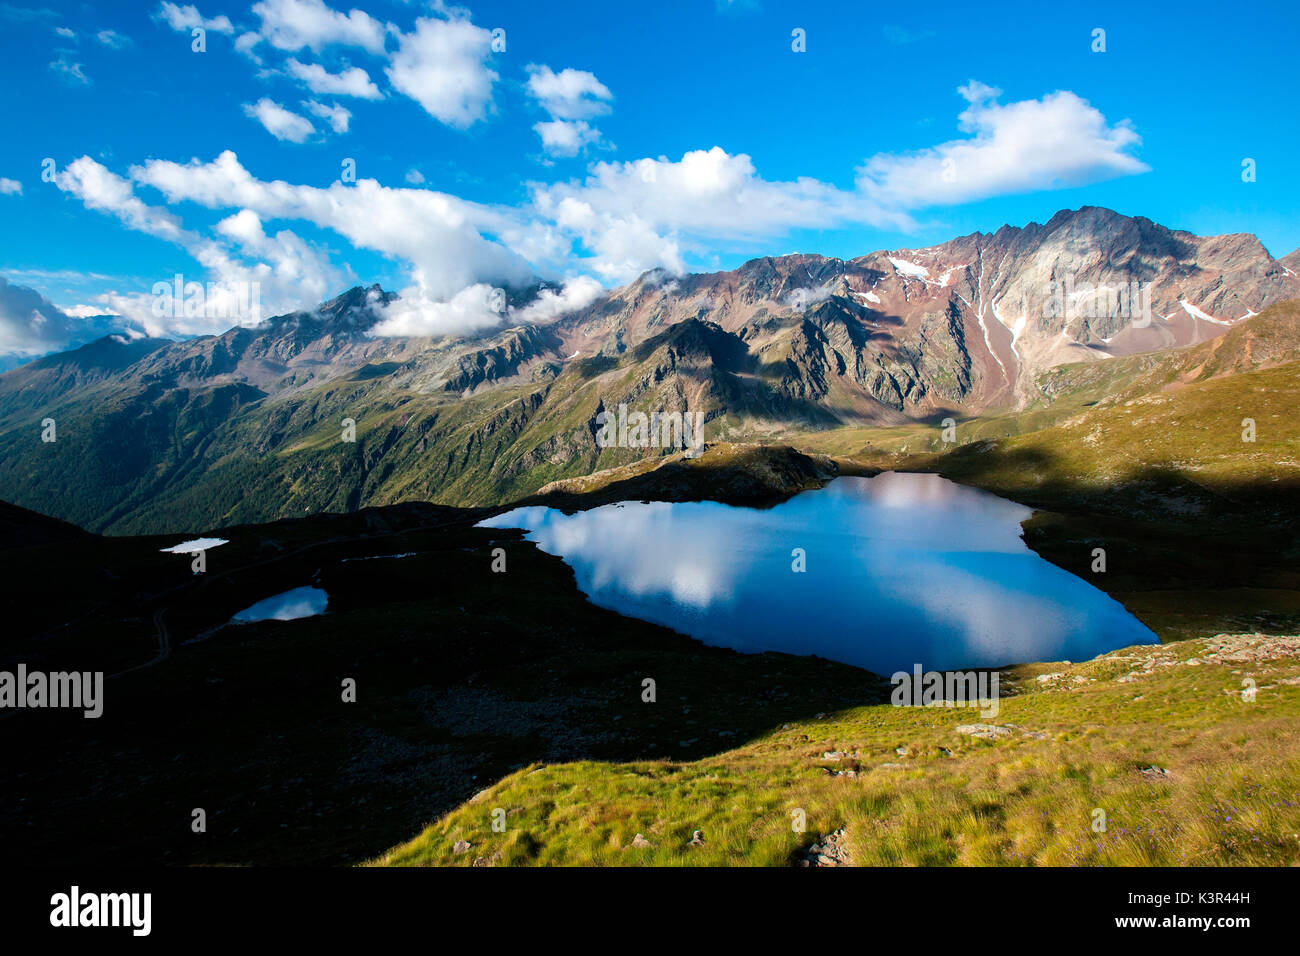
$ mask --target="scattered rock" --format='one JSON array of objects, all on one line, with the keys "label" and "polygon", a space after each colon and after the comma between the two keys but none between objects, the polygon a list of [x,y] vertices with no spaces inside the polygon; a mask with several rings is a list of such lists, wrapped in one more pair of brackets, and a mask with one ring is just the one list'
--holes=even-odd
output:
[{"label": "scattered rock", "polygon": [[959,725],[956,729],[957,733],[990,740],[1006,737],[1012,735],[1012,729],[997,725],[978,723],[974,724]]},{"label": "scattered rock", "polygon": [[640,833],[637,833],[634,837],[630,845],[635,848],[650,848],[654,846]]},{"label": "scattered rock", "polygon": [[842,827],[799,852],[794,865],[801,867],[844,866],[850,865],[850,859],[846,844],[845,829]]},{"label": "scattered rock", "polygon": [[1049,734],[1039,731],[1027,730],[1016,724],[1008,723],[1003,726],[1020,732],[1023,737],[1039,740],[1044,740],[1049,739]]},{"label": "scattered rock", "polygon": [[472,844],[463,840],[457,840],[453,846],[453,852],[457,854],[462,854],[468,851],[472,846]]}]

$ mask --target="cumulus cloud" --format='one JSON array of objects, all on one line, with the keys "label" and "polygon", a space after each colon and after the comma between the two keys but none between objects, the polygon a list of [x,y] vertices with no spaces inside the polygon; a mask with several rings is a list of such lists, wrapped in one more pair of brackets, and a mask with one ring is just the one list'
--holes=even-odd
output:
[{"label": "cumulus cloud", "polygon": [[267,97],[263,97],[254,104],[244,104],[243,108],[246,115],[260,122],[265,129],[277,139],[301,144],[309,137],[315,133],[315,128],[309,120],[289,110]]},{"label": "cumulus cloud", "polygon": [[720,241],[758,242],[801,228],[826,228],[851,224],[900,229],[912,228],[915,210],[1006,194],[1077,185],[1146,171],[1148,167],[1132,154],[1140,139],[1127,122],[1112,124],[1096,109],[1072,92],[1055,92],[1040,99],[1001,104],[997,90],[974,81],[958,91],[969,105],[958,117],[959,129],[969,136],[911,154],[877,154],[858,168],[855,189],[842,189],[812,178],[773,182],[760,176],[749,156],[719,149],[689,151],[677,162],[665,158],[596,164],[584,180],[536,186],[532,194],[535,211],[563,232],[577,238],[590,254],[583,264],[611,281],[626,281],[651,266],[682,272],[684,255]]},{"label": "cumulus cloud", "polygon": [[222,15],[212,18],[205,18],[194,5],[181,6],[171,2],[163,2],[154,17],[164,22],[174,30],[180,32],[188,32],[195,28],[201,28],[207,31],[225,34],[233,34],[234,28],[228,17]]},{"label": "cumulus cloud", "polygon": [[587,307],[603,293],[604,287],[596,280],[587,276],[578,276],[566,282],[558,292],[544,288],[532,302],[517,310],[512,310],[511,317],[516,321],[529,324],[542,324]]},{"label": "cumulus cloud", "polygon": [[494,286],[479,283],[469,286],[445,301],[434,299],[417,286],[403,291],[396,300],[376,309],[381,319],[370,331],[376,336],[463,336],[503,324],[503,313],[493,308]]},{"label": "cumulus cloud", "polygon": [[586,180],[535,187],[532,200],[538,213],[578,239],[593,253],[587,264],[606,279],[623,282],[656,265],[675,273],[684,271],[684,246],[697,247],[707,239],[754,240],[772,237],[797,227],[824,227],[849,221],[898,226],[907,218],[871,205],[858,196],[810,178],[778,183],[761,178],[748,155],[732,155],[718,147],[688,152],[677,162],[666,158],[595,164]]},{"label": "cumulus cloud", "polygon": [[362,10],[353,9],[345,15],[329,7],[321,0],[261,0],[252,6],[252,13],[262,21],[258,33],[276,49],[293,52],[305,47],[317,52],[329,45],[356,46],[375,54],[384,53],[386,26]]},{"label": "cumulus cloud", "polygon": [[[172,242],[197,261],[209,286],[201,307],[193,312],[157,314],[153,293],[105,293],[106,306],[139,324],[149,335],[174,336],[220,332],[235,324],[254,324],[269,315],[291,311],[334,295],[352,276],[331,266],[327,254],[287,229],[269,235],[255,211],[241,209],[217,224],[213,239],[186,228],[172,211],[144,203],[135,193],[133,182],[110,171],[85,155],[67,165],[55,178],[57,188],[81,200],[87,208],[117,216],[127,227]],[[173,275],[157,276],[160,282],[171,283]],[[256,300],[256,312],[242,309]],[[185,276],[186,283],[199,280],[201,276]]]},{"label": "cumulus cloud", "polygon": [[83,307],[88,311],[74,316],[60,309],[34,289],[12,284],[4,277],[0,277],[0,367],[9,368],[25,360],[80,345],[119,330],[119,323],[114,316],[105,315],[103,308]]},{"label": "cumulus cloud", "polygon": [[535,124],[533,128],[541,138],[544,151],[552,156],[574,157],[588,146],[602,143],[601,132],[586,121],[590,118],[608,113],[613,95],[592,73],[568,68],[556,73],[549,66],[530,64],[528,70],[527,92],[550,116],[549,120]]},{"label": "cumulus cloud", "polygon": [[12,179],[0,177],[0,195],[21,195],[23,190],[21,182]]},{"label": "cumulus cloud", "polygon": [[828,299],[833,294],[831,286],[822,286],[797,288],[790,291],[784,298],[784,304],[788,307],[797,311],[805,311],[817,304]]},{"label": "cumulus cloud", "polygon": [[[918,152],[870,156],[859,168],[852,188],[806,177],[787,180],[765,179],[749,156],[715,147],[668,157],[594,163],[582,178],[529,185],[527,200],[518,206],[481,204],[428,188],[387,187],[372,179],[323,187],[257,179],[227,150],[211,162],[150,160],[121,179],[85,157],[66,169],[62,188],[77,192],[88,207],[110,211],[130,227],[169,239],[221,270],[238,275],[241,263],[223,261],[237,252],[273,270],[275,255],[317,278],[329,273],[328,259],[289,233],[265,234],[262,223],[298,219],[408,267],[408,287],[385,320],[384,329],[420,329],[423,335],[482,329],[502,320],[471,288],[522,285],[537,275],[588,274],[539,300],[520,321],[543,321],[553,310],[578,308],[600,281],[625,282],[654,267],[675,275],[721,246],[764,249],[794,230],[865,226],[908,230],[918,210],[1001,194],[1051,188],[1142,172],[1148,168],[1134,154],[1139,137],[1126,122],[1112,123],[1075,93],[1055,92],[1038,99],[1002,104],[998,90],[973,82],[959,90],[967,105],[957,118],[961,137]],[[488,67],[489,34],[464,20],[421,18],[414,32],[401,37],[388,75],[396,87],[449,125],[469,125],[489,109],[496,74]],[[592,74],[534,69],[535,99],[568,117],[599,112],[609,101]],[[134,195],[134,186],[157,189],[171,206],[189,201],[226,214],[215,243],[187,233],[169,208],[148,206]],[[263,100],[289,117],[263,108],[267,128],[300,141],[313,132],[310,120]],[[346,128],[345,109],[308,100],[305,107],[337,129]],[[298,283],[299,307],[320,283]],[[422,186],[423,174],[411,169],[405,181]],[[554,119],[554,123],[583,124],[585,119]]]},{"label": "cumulus cloud", "polygon": [[535,124],[533,128],[541,137],[543,149],[552,156],[571,157],[575,156],[590,144],[598,144],[601,140],[601,133],[584,121],[549,120]]},{"label": "cumulus cloud", "polygon": [[382,319],[372,329],[372,334],[383,337],[402,336],[466,336],[489,329],[522,324],[543,324],[590,305],[605,290],[600,283],[586,275],[566,281],[561,290],[543,289],[533,301],[524,306],[504,308],[504,290],[484,283],[471,285],[445,301],[432,299],[418,286],[403,291],[397,299],[377,309]]},{"label": "cumulus cloud", "polygon": [[328,105],[312,100],[302,102],[303,107],[314,115],[327,121],[335,133],[344,133],[348,131],[351,114],[349,110],[337,104]]},{"label": "cumulus cloud", "polygon": [[237,52],[247,57],[254,63],[260,65],[264,62],[256,52],[256,48],[262,41],[261,35],[255,32],[250,31],[241,34],[236,40],[234,45]]},{"label": "cumulus cloud", "polygon": [[401,35],[399,48],[392,56],[386,74],[395,89],[420,104],[426,112],[448,126],[464,129],[483,119],[492,103],[493,86],[499,75],[490,68],[491,32],[476,26],[464,19],[419,18],[412,33]]},{"label": "cumulus cloud", "polygon": [[286,65],[291,75],[300,81],[314,93],[326,95],[347,96],[370,100],[382,99],[383,95],[365,70],[358,67],[353,67],[343,70],[337,74],[332,74],[319,64],[305,64],[291,57]]},{"label": "cumulus cloud", "polygon": [[113,214],[129,228],[174,243],[184,245],[191,241],[179,218],[168,210],[149,206],[135,196],[131,183],[84,155],[67,165],[56,176],[55,183],[59,189],[77,196],[89,209]]},{"label": "cumulus cloud", "polygon": [[1149,167],[1130,153],[1141,139],[1128,122],[1109,124],[1101,112],[1071,91],[1057,91],[1042,98],[1003,105],[998,102],[1001,90],[973,81],[958,90],[969,106],[959,115],[959,129],[970,136],[910,154],[874,156],[858,169],[858,184],[863,193],[880,203],[903,208],[962,203],[1002,194],[1075,186],[1148,171]]},{"label": "cumulus cloud", "polygon": [[110,315],[116,314],[106,307],[97,305],[85,304],[78,304],[61,309],[65,314],[71,317],[81,319],[99,316]]},{"label": "cumulus cloud", "polygon": [[130,170],[136,182],[158,189],[170,202],[189,201],[214,209],[250,209],[265,219],[298,219],[338,233],[356,247],[368,249],[411,264],[414,281],[433,300],[446,300],[473,283],[516,284],[526,282],[533,272],[528,263],[510,249],[529,232],[516,212],[478,204],[433,190],[386,187],[371,179],[360,179],[354,186],[336,182],[325,188],[277,181],[267,183],[252,176],[232,151],[225,151],[209,164],[196,161],[186,164],[155,160]]},{"label": "cumulus cloud", "polygon": [[528,93],[549,113],[555,118],[572,120],[588,118],[610,112],[609,102],[613,97],[611,91],[590,72],[566,68],[556,74],[549,66],[530,64],[528,68],[529,78],[527,82]]}]

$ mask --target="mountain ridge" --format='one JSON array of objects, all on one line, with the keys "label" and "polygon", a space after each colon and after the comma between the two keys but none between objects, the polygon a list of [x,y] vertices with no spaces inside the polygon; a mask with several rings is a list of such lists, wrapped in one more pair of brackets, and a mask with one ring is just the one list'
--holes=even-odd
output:
[{"label": "mountain ridge", "polygon": [[[41,359],[0,376],[0,498],[103,532],[218,525],[410,500],[483,505],[522,498],[553,482],[672,451],[600,446],[595,416],[616,407],[700,414],[710,441],[777,441],[792,433],[846,426],[891,426],[1001,413],[1055,400],[1044,375],[1074,363],[1102,364],[1208,341],[1248,322],[1274,302],[1300,296],[1300,280],[1251,236],[1197,237],[1098,207],[1086,207],[1037,223],[966,236],[924,249],[881,250],[848,261],[807,254],[753,259],[735,270],[675,277],[653,271],[550,323],[504,325],[467,338],[384,338],[369,334],[394,296],[375,286],[357,286],[314,309],[273,317],[257,326],[168,344],[115,342]],[[1052,315],[1042,302],[1067,280],[1108,288],[1149,282],[1152,320],[1147,326],[1116,309],[1098,315]],[[58,442],[42,443],[38,423],[52,417],[58,425]],[[544,287],[511,291],[512,304],[525,304]]]}]

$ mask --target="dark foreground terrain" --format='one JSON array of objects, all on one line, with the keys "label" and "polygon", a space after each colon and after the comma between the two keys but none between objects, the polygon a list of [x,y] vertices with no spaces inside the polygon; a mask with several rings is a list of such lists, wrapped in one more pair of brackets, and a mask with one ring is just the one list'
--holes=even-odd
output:
[{"label": "dark foreground terrain", "polygon": [[[189,556],[158,553],[185,536],[100,538],[9,506],[3,515],[8,547],[0,555],[9,620],[0,668],[107,670],[103,717],[30,709],[0,717],[6,756],[0,799],[0,855],[10,864],[346,864],[386,850],[517,767],[539,762],[699,757],[726,748],[780,722],[880,699],[880,683],[864,671],[818,659],[772,654],[745,657],[589,605],[563,562],[522,541],[519,532],[472,528],[485,513],[426,505],[401,505],[221,530],[230,543],[208,551],[206,574],[191,574]],[[298,620],[221,626],[232,614],[271,594],[314,583],[330,595],[326,615]],[[206,810],[206,833],[191,832],[192,810]],[[343,703],[343,680],[356,681],[356,703]],[[642,702],[644,679],[655,680],[656,702]],[[497,547],[504,549],[506,572],[491,570]]]}]

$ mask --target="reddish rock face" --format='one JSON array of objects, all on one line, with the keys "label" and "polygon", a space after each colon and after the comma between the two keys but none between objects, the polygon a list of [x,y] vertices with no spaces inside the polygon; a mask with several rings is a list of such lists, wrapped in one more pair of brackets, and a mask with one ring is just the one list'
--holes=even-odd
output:
[{"label": "reddish rock face", "polygon": [[563,320],[557,328],[563,354],[616,353],[687,319],[702,319],[738,336],[753,354],[792,365],[784,383],[793,397],[826,400],[836,390],[861,399],[867,418],[918,417],[951,407],[973,412],[1021,405],[1030,396],[1034,375],[1051,366],[1191,344],[1214,337],[1273,303],[1300,296],[1300,251],[1275,261],[1253,235],[1200,237],[1096,207],[1060,212],[1047,223],[970,235],[928,248],[879,251],[847,261],[805,254],[752,260],[734,271],[673,278],[655,271]]}]

